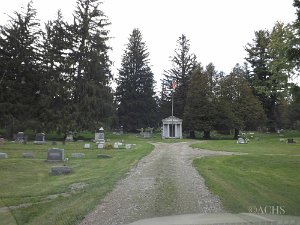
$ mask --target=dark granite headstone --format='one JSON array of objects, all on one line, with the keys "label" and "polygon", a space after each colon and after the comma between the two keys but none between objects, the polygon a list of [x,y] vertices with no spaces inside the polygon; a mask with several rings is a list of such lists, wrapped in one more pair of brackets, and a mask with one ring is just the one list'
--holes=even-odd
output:
[{"label": "dark granite headstone", "polygon": [[18,132],[15,136],[15,141],[22,143],[26,142],[25,141],[25,136],[24,132]]},{"label": "dark granite headstone", "polygon": [[64,161],[64,149],[52,148],[53,149],[49,149],[48,152],[47,157],[47,161]]},{"label": "dark granite headstone", "polygon": [[45,142],[45,134],[43,133],[37,133],[35,137],[35,139],[34,143],[37,144],[44,144]]}]

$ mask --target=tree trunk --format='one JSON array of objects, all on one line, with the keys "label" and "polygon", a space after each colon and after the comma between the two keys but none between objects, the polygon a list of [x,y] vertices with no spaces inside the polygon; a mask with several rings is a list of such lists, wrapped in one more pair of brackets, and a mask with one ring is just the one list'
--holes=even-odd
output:
[{"label": "tree trunk", "polygon": [[196,137],[195,135],[195,131],[190,131],[189,137],[193,139],[197,138]]},{"label": "tree trunk", "polygon": [[239,129],[235,129],[234,132],[234,139],[237,140],[238,138],[239,133]]},{"label": "tree trunk", "polygon": [[203,139],[207,140],[210,139],[210,131],[204,131]]}]

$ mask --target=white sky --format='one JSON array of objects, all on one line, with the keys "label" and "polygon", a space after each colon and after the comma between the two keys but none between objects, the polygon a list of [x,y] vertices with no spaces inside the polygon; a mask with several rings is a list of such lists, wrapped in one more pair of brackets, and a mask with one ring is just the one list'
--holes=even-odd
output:
[{"label": "white sky", "polygon": [[[163,72],[171,67],[170,56],[173,56],[176,45],[176,41],[183,32],[191,42],[191,52],[195,53],[198,59],[204,66],[211,62],[215,64],[217,70],[229,73],[236,63],[243,63],[245,55],[244,46],[254,38],[254,31],[261,29],[271,29],[277,20],[287,23],[294,21],[296,9],[292,5],[294,0],[173,0],[103,0],[102,9],[109,19],[112,24],[110,27],[110,35],[114,38],[110,40],[110,45],[114,50],[110,53],[111,59],[114,63],[113,69],[114,77],[117,77],[117,70],[120,66],[121,58],[127,43],[130,34],[134,28],[139,28],[142,33],[150,54],[150,62],[159,88]],[[38,18],[44,22],[54,18],[58,9],[61,9],[64,17],[69,21],[76,4],[76,0],[33,0],[34,6],[38,12]],[[19,10],[21,6],[25,6],[29,0],[1,0],[0,17],[0,25],[5,25],[8,18],[5,14],[12,15],[13,11]]]}]

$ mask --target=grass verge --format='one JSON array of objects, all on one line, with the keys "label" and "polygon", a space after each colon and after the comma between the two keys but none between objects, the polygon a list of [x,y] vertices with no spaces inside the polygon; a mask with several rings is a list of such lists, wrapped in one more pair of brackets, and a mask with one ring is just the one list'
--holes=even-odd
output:
[{"label": "grass verge", "polygon": [[[6,225],[15,224],[24,224],[37,225],[56,224],[73,225],[81,221],[87,213],[94,209],[100,202],[107,192],[111,191],[118,180],[125,176],[129,169],[138,162],[138,160],[151,152],[153,146],[143,140],[138,139],[130,135],[121,137],[125,143],[134,143],[137,145],[131,150],[102,150],[96,149],[96,145],[92,143],[92,149],[83,149],[83,143],[66,143],[66,146],[59,142],[55,147],[49,144],[43,145],[6,143],[0,147],[0,152],[6,152],[10,158],[0,160],[0,224]],[[73,169],[74,173],[68,175],[54,176],[49,175],[49,171],[52,166],[63,165],[63,163],[46,163],[47,149],[53,147],[65,149],[65,157],[69,158],[67,165]],[[85,158],[81,159],[75,159],[71,158],[71,153],[80,152],[85,153]],[[32,159],[22,158],[22,152],[31,152],[36,156]],[[111,159],[101,159],[96,157],[99,153],[111,155]],[[24,203],[26,207],[12,208],[8,210],[3,207],[12,206],[24,206]],[[79,188],[74,191],[71,186],[75,184],[79,184]],[[85,185],[80,187],[80,183]]]}]

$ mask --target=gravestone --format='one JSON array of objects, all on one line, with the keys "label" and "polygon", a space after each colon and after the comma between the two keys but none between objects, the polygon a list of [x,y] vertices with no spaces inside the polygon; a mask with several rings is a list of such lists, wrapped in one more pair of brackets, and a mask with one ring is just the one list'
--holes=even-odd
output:
[{"label": "gravestone", "polygon": [[238,144],[246,144],[247,143],[245,139],[243,138],[238,138],[237,143]]},{"label": "gravestone", "polygon": [[126,144],[125,147],[127,150],[132,148],[132,145],[130,144]]},{"label": "gravestone", "polygon": [[291,144],[292,143],[297,143],[293,140],[295,139],[290,138],[288,140],[287,138],[287,143]]},{"label": "gravestone", "polygon": [[119,143],[117,142],[115,143],[114,144],[114,149],[118,149],[119,147]]},{"label": "gravestone", "polygon": [[146,138],[151,138],[151,133],[152,132],[146,131],[144,132],[143,133],[143,137]]},{"label": "gravestone", "polygon": [[105,143],[105,139],[103,138],[105,138],[104,131],[103,127],[101,127],[95,134],[95,142],[98,143]]},{"label": "gravestone", "polygon": [[57,145],[56,141],[52,141],[52,145]]},{"label": "gravestone", "polygon": [[84,149],[90,149],[90,144],[89,143],[85,143],[84,145]]},{"label": "gravestone", "polygon": [[44,144],[45,142],[45,134],[43,133],[37,133],[35,137],[34,145],[35,144]]},{"label": "gravestone", "polygon": [[52,148],[53,149],[48,149],[47,161],[64,161],[64,149]]},{"label": "gravestone", "polygon": [[15,136],[15,141],[22,143],[23,143],[27,140],[25,140],[25,136],[24,132],[18,132]]},{"label": "gravestone", "polygon": [[85,156],[85,154],[83,153],[73,153],[71,154],[72,158],[84,158]]},{"label": "gravestone", "polygon": [[4,138],[0,138],[0,145],[3,145],[5,141]]},{"label": "gravestone", "polygon": [[51,172],[49,172],[53,175],[57,175],[68,174],[72,172],[72,168],[65,166],[56,166],[51,168]]},{"label": "gravestone", "polygon": [[71,132],[69,132],[66,136],[65,141],[72,142],[74,141],[73,133]]},{"label": "gravestone", "polygon": [[7,153],[0,153],[0,159],[4,159],[8,158],[8,157]]},{"label": "gravestone", "polygon": [[24,158],[34,158],[34,157],[33,153],[29,152],[25,152],[27,153],[23,153],[22,156]]},{"label": "gravestone", "polygon": [[98,149],[104,149],[104,144],[103,143],[99,143],[98,145]]}]

